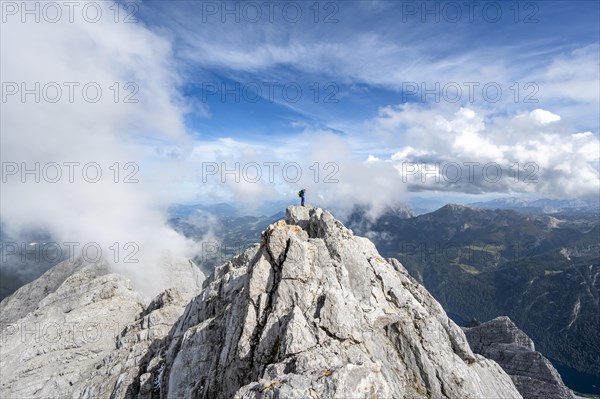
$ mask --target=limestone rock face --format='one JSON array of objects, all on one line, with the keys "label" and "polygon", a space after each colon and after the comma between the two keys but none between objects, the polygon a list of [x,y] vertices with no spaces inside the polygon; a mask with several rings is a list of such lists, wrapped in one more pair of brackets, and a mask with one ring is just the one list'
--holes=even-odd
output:
[{"label": "limestone rock face", "polygon": [[[152,301],[132,288],[130,280],[111,271],[106,263],[87,263],[79,259],[62,262],[35,281],[23,287],[0,303],[3,319],[0,355],[0,398],[109,397],[113,391],[120,393],[116,382],[120,379],[131,383],[137,376],[137,365],[141,360],[135,356],[145,354],[152,343],[163,338],[180,315],[188,301],[198,294],[203,277],[199,270],[186,259],[171,259],[165,262],[166,272],[172,272],[179,284],[180,288],[167,290]],[[187,273],[187,282],[179,281]]]},{"label": "limestone rock face", "polygon": [[471,328],[462,328],[473,351],[495,361],[509,374],[518,390],[525,399],[570,399],[574,397],[572,393],[564,384],[559,374],[548,359],[535,350],[534,342],[507,317],[499,317]]},{"label": "limestone rock face", "polygon": [[383,260],[369,240],[355,236],[328,212],[309,207],[288,207],[285,219],[270,226],[263,232],[260,243],[219,268],[204,282],[202,293],[191,301],[169,334],[149,355],[151,359],[145,363],[139,385],[129,390],[131,397],[156,398],[439,398],[521,398],[508,375],[494,362],[472,352],[461,329],[450,320],[441,307],[427,291],[413,280],[397,260]]},{"label": "limestone rock face", "polygon": [[[0,326],[5,327],[25,316],[36,307],[41,300],[58,289],[67,278],[83,268],[87,263],[80,257],[71,262],[67,261],[62,262],[49,270],[37,279],[19,289],[10,296],[0,302]],[[98,267],[90,271],[99,275],[108,273],[108,268],[104,265],[99,264]]]},{"label": "limestone rock face", "polygon": [[[194,265],[186,260],[167,262],[170,287],[152,300],[134,291],[129,280],[101,264],[61,264],[28,287],[24,287],[0,305],[11,324],[3,328],[0,367],[0,397],[5,398],[239,398],[522,398],[508,374],[495,362],[472,352],[462,330],[452,322],[427,290],[410,277],[399,261],[383,259],[368,239],[355,236],[328,212],[309,207],[288,207],[285,219],[269,226],[261,235],[260,242],[220,267],[205,281]],[[65,334],[65,326],[73,326],[73,333]],[[43,293],[29,291],[47,287]]]}]

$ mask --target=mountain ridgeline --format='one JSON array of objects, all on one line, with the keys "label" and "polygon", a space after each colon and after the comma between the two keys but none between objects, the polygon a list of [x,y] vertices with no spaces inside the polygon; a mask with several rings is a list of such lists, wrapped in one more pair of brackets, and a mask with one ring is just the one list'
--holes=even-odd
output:
[{"label": "mountain ridgeline", "polygon": [[346,224],[357,233],[369,237],[384,256],[398,258],[413,277],[427,288],[456,322],[463,323],[472,319],[487,320],[506,314],[536,342],[537,348],[547,356],[560,363],[600,378],[600,294],[600,223],[597,211],[583,216],[570,212],[534,216],[506,209],[491,210],[459,205],[446,205],[437,211],[411,218],[402,218],[394,214],[384,214],[375,220],[369,220],[359,213],[352,215]]},{"label": "mountain ridgeline", "polygon": [[[503,366],[473,351],[462,329],[451,320],[430,293],[407,273],[400,261],[382,258],[371,241],[355,235],[327,211],[309,207],[288,207],[285,218],[270,225],[261,233],[259,242],[219,267],[206,279],[189,260],[170,259],[165,262],[166,289],[153,299],[138,293],[128,279],[115,273],[105,263],[87,264],[79,260],[59,264],[0,303],[4,323],[0,363],[0,396],[8,398],[70,397],[75,398],[391,398],[533,398],[549,392],[563,392],[546,397],[571,398],[551,365],[539,356],[524,355],[517,367],[507,361]],[[513,353],[526,339],[512,341],[512,337],[527,337],[510,323],[501,321],[507,334],[482,326],[468,336],[485,337],[485,348],[472,343],[482,354],[498,340],[505,353]],[[544,390],[519,391],[516,381],[527,377],[534,388],[543,380]],[[57,330],[69,326],[69,334],[56,334]],[[533,353],[533,346],[527,344],[522,350]],[[533,371],[522,377],[522,368]],[[532,357],[537,363],[526,363]]]}]

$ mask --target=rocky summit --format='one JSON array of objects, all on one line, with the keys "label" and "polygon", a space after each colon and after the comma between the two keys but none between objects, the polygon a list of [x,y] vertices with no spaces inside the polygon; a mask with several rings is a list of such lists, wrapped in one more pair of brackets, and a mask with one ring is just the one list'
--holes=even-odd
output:
[{"label": "rocky summit", "polygon": [[[52,291],[35,305],[21,306],[26,290],[45,286],[38,281],[5,299],[11,308],[10,325],[3,330],[0,398],[44,397],[95,398],[500,398],[522,398],[509,375],[494,361],[472,352],[463,331],[449,319],[439,303],[394,259],[384,260],[368,239],[355,236],[328,212],[317,208],[289,206],[285,218],[269,226],[260,236],[260,242],[216,269],[196,292],[172,287],[149,302],[134,292],[124,278],[107,272],[97,273],[95,264],[74,269],[71,275],[52,285]],[[16,326],[23,322],[112,321],[118,316],[123,328],[92,343],[86,341],[63,344],[24,342]],[[190,270],[190,280],[198,280]]]}]

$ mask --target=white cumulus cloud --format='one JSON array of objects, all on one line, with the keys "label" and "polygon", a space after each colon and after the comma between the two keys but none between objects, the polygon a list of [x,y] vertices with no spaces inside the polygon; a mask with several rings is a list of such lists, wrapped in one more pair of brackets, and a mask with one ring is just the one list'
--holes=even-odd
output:
[{"label": "white cumulus cloud", "polygon": [[549,111],[541,109],[536,109],[530,112],[530,118],[539,123],[544,125],[561,120],[560,116]]}]

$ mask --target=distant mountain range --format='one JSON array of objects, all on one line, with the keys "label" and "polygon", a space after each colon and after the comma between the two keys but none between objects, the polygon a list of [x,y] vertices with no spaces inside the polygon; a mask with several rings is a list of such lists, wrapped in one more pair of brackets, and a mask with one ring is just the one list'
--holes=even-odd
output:
[{"label": "distant mountain range", "polygon": [[[270,216],[238,216],[238,210],[226,204],[218,204],[209,207],[199,206],[177,206],[171,208],[168,223],[179,233],[189,238],[196,239],[204,238],[201,252],[194,259],[204,273],[210,274],[216,265],[220,265],[233,256],[238,255],[255,242],[258,235],[270,224],[280,219],[284,216],[283,210]],[[205,236],[210,233],[210,238]]]},{"label": "distant mountain range", "polygon": [[168,211],[169,217],[187,217],[196,212],[200,211],[205,212],[218,217],[230,217],[253,216],[260,217],[273,215],[282,212],[290,203],[287,201],[280,200],[278,201],[265,201],[253,207],[230,203],[200,204],[174,204],[169,207]]},{"label": "distant mountain range", "polygon": [[[464,199],[450,197],[450,202],[447,197],[429,198],[415,196],[393,206],[388,206],[383,213],[402,213],[406,218],[432,212],[451,202],[457,203],[469,206],[490,209],[510,209],[525,213],[537,215],[563,213],[583,214],[594,213],[600,214],[600,198],[576,199],[554,199],[550,198],[532,199],[517,197],[498,198],[487,201],[465,203]],[[196,211],[201,210],[220,217],[255,216],[268,216],[279,212],[289,205],[289,201],[278,200],[280,201],[267,201],[253,208],[245,207],[232,203],[198,204],[174,204],[169,209],[169,216],[174,217],[185,217]],[[367,213],[368,206],[355,206],[353,213]],[[336,208],[331,210],[335,212]]]},{"label": "distant mountain range", "polygon": [[493,209],[511,209],[523,212],[534,214],[575,213],[579,214],[590,213],[600,213],[600,198],[588,199],[550,199],[546,198],[542,199],[531,200],[519,198],[500,198],[484,202],[477,202],[469,204],[471,206]]}]

